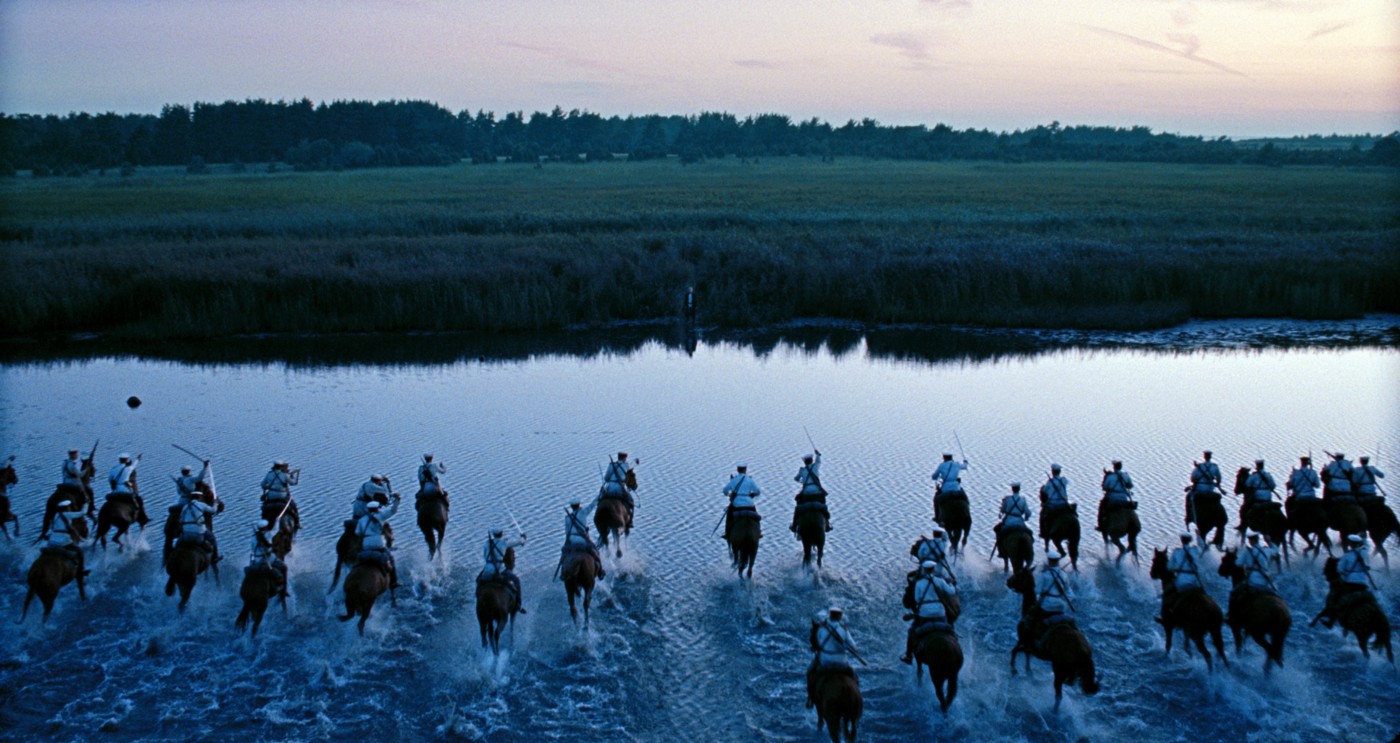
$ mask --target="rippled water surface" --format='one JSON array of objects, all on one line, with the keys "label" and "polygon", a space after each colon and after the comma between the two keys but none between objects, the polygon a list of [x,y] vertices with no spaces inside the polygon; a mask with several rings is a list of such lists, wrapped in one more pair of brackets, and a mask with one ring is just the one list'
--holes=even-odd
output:
[{"label": "rippled water surface", "polygon": [[[64,449],[94,445],[104,476],[119,450],[144,454],[140,480],[154,511],[175,497],[168,477],[192,461],[171,443],[213,456],[219,492],[229,505],[217,526],[228,559],[221,586],[202,578],[183,617],[163,594],[156,536],[138,537],[134,550],[92,555],[88,603],[66,587],[47,626],[34,616],[0,636],[0,729],[19,738],[350,739],[818,740],[811,713],[803,709],[807,618],[818,608],[840,603],[869,667],[861,668],[866,740],[1124,740],[1378,740],[1400,732],[1396,668],[1381,659],[1364,660],[1351,639],[1307,625],[1326,594],[1318,563],[1297,558],[1278,584],[1295,612],[1286,668],[1265,677],[1258,647],[1215,674],[1177,648],[1165,658],[1147,549],[1174,543],[1181,519],[1181,485],[1204,447],[1229,471],[1262,456],[1282,479],[1298,455],[1333,450],[1378,456],[1383,471],[1400,447],[1400,350],[1386,343],[1356,347],[1104,347],[971,355],[902,353],[874,336],[824,343],[701,342],[694,352],[659,342],[581,354],[524,353],[416,363],[181,362],[108,357],[0,365],[0,456],[14,453],[21,483],[10,489],[25,537],[0,549],[0,617],[18,618],[43,499],[52,491]],[[1007,666],[1019,603],[1003,586],[1000,565],[986,561],[997,502],[1012,480],[1034,491],[1058,461],[1091,520],[1099,472],[1117,458],[1135,478],[1144,526],[1143,567],[1102,561],[1102,547],[1089,538],[1075,583],[1080,622],[1095,650],[1104,690],[1092,698],[1071,689],[1056,715],[1047,664],[1013,677]],[[969,550],[959,564],[965,614],[958,624],[965,654],[961,694],[946,717],[898,658],[905,638],[899,599],[909,544],[930,525],[930,475],[942,451],[966,452],[975,527]],[[427,451],[446,464],[454,505],[443,563],[429,563],[407,507],[397,520],[402,587],[396,608],[381,600],[362,638],[335,618],[342,595],[327,595],[335,541],[356,488],[373,472],[386,472],[410,502],[417,458]],[[595,596],[591,631],[576,631],[553,575],[566,501],[592,497],[607,457],[621,448],[640,458],[637,530]],[[275,458],[300,468],[303,530],[290,561],[294,595],[286,614],[271,610],[256,641],[236,636],[237,584],[262,475]],[[472,592],[484,532],[515,517],[530,538],[519,559],[527,607],[499,664],[480,653]],[[787,525],[799,456],[810,448],[805,429],[822,452],[834,523],[825,567],[815,578],[804,574]],[[719,490],[740,459],[763,488],[764,536],[752,585],[735,580],[713,528],[725,502]],[[1382,602],[1393,622],[1400,618],[1400,580],[1378,568]],[[1227,590],[1211,569],[1210,590],[1223,605]]]}]

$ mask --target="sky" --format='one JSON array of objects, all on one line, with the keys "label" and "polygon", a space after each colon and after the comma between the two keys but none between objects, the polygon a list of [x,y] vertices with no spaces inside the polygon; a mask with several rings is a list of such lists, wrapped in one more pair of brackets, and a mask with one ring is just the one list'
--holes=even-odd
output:
[{"label": "sky", "polygon": [[1400,3],[1396,0],[50,0],[0,0],[0,112],[39,114],[73,112],[158,113],[163,104],[250,99],[422,99],[459,111],[587,110],[602,114],[781,113],[800,120],[815,117],[836,125],[869,117],[883,124],[922,124],[1006,131],[1051,123],[1150,127],[1157,131],[1232,137],[1386,133],[1400,129]]}]

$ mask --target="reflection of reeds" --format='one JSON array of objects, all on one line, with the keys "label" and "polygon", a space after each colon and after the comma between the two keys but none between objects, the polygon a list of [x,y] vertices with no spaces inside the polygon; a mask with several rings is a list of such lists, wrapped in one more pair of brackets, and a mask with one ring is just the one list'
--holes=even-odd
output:
[{"label": "reflection of reeds", "polygon": [[184,176],[164,173],[124,179],[28,180],[4,184],[0,237],[7,238],[0,309],[7,334],[98,329],[153,336],[200,336],[250,332],[547,328],[578,323],[674,315],[684,286],[695,284],[705,322],[745,325],[815,315],[878,322],[964,322],[1019,326],[1152,327],[1197,317],[1276,315],[1317,318],[1400,310],[1400,186],[1392,172],[1093,164],[996,165],[772,160],[762,165],[629,163],[536,169],[513,166],[310,174]]}]

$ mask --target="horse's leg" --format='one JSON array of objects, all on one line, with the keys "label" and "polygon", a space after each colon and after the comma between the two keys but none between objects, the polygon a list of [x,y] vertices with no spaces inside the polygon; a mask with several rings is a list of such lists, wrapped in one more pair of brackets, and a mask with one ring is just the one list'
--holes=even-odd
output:
[{"label": "horse's leg", "polygon": [[958,686],[958,672],[956,669],[947,679],[946,683],[947,695],[947,705],[945,705],[944,712],[952,704],[957,694]]},{"label": "horse's leg", "polygon": [[1063,693],[1063,687],[1065,679],[1064,675],[1059,669],[1055,669],[1054,674],[1055,703],[1054,708],[1054,712],[1058,713],[1061,705]]},{"label": "horse's leg", "polygon": [[576,606],[575,592],[576,588],[568,583],[566,583],[566,593],[571,617],[576,626],[578,625],[578,614]]},{"label": "horse's leg", "polygon": [[592,588],[588,587],[585,587],[583,600],[584,614],[584,628],[585,630],[589,629],[590,621],[590,613]]},{"label": "horse's leg", "polygon": [[819,570],[822,566],[824,550],[824,542],[817,545],[817,563]]},{"label": "horse's leg", "polygon": [[341,575],[342,563],[338,556],[337,558],[332,581],[329,589],[327,593],[329,594],[334,592]]}]

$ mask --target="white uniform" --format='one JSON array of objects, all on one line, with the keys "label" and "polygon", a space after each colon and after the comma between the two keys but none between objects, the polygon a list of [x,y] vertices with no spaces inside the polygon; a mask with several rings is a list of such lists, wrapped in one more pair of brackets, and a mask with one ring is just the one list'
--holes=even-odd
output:
[{"label": "white uniform", "polygon": [[918,618],[925,620],[947,621],[947,610],[938,592],[942,591],[944,595],[951,596],[956,594],[956,587],[940,577],[932,574],[922,575],[915,584],[912,593],[915,605],[912,609]]},{"label": "white uniform", "polygon": [[205,464],[198,475],[183,473],[180,477],[176,478],[177,496],[183,506],[183,501],[188,500],[196,494],[198,485],[202,482],[206,482],[206,478],[210,471],[209,465]]},{"label": "white uniform", "polygon": [[938,492],[943,493],[952,493],[962,491],[960,476],[961,472],[968,467],[966,462],[958,462],[951,460],[944,460],[938,467],[932,475],[932,479],[938,484]]},{"label": "white uniform", "polygon": [[1131,492],[1134,486],[1130,474],[1122,469],[1105,474],[1101,487],[1110,502],[1123,503],[1130,501]]},{"label": "white uniform", "polygon": [[1057,474],[1047,480],[1040,490],[1040,494],[1044,499],[1044,503],[1047,509],[1069,505],[1067,493],[1068,479]]},{"label": "white uniform", "polygon": [[65,458],[62,463],[61,476],[61,484],[78,487],[82,487],[82,463],[79,459]]},{"label": "white uniform", "polygon": [[1351,584],[1366,586],[1370,583],[1369,576],[1369,567],[1364,545],[1347,551],[1340,559],[1337,566],[1338,573],[1342,581]]},{"label": "white uniform", "polygon": [[1018,493],[1005,496],[1002,501],[1000,514],[1002,518],[1002,530],[1028,528],[1027,521],[1031,517],[1032,513],[1029,505],[1024,497]]},{"label": "white uniform", "polygon": [[390,490],[385,484],[371,480],[364,483],[358,493],[353,503],[353,517],[357,519],[362,518],[367,512],[367,505],[376,500],[375,495],[383,496],[384,501],[389,500]]},{"label": "white uniform", "polygon": [[1310,465],[1302,468],[1293,469],[1287,484],[1288,489],[1298,498],[1317,498],[1317,489],[1321,487],[1319,475]]},{"label": "white uniform", "polygon": [[1353,491],[1359,496],[1377,496],[1377,479],[1384,478],[1385,474],[1372,465],[1366,464],[1354,468],[1352,476]]},{"label": "white uniform", "polygon": [[625,496],[627,489],[626,483],[627,479],[627,474],[633,470],[633,466],[630,461],[622,460],[613,460],[609,465],[604,474],[600,492],[600,495],[611,496]]},{"label": "white uniform", "polygon": [[1048,613],[1064,613],[1069,611],[1069,600],[1072,596],[1065,578],[1061,570],[1056,566],[1046,566],[1036,580],[1036,590],[1038,598],[1038,604],[1042,610]]},{"label": "white uniform", "polygon": [[264,478],[261,484],[264,500],[287,500],[290,496],[290,486],[297,484],[298,478],[292,473],[273,468]]},{"label": "white uniform", "polygon": [[1350,495],[1352,491],[1351,480],[1353,472],[1353,465],[1343,458],[1334,460],[1326,465],[1322,474],[1326,484],[1326,490],[1329,495]]},{"label": "white uniform", "polygon": [[802,486],[799,495],[818,496],[824,492],[819,480],[819,470],[821,463],[821,456],[818,452],[811,463],[804,464],[797,472],[794,480]]},{"label": "white uniform", "polygon": [[1240,550],[1236,564],[1245,571],[1249,586],[1261,589],[1272,589],[1272,584],[1268,574],[1270,561],[1275,553],[1273,549],[1267,546],[1251,544]]},{"label": "white uniform", "polygon": [[254,531],[250,551],[250,566],[256,566],[263,563],[271,563],[277,560],[269,538],[264,531]]},{"label": "white uniform", "polygon": [[206,531],[204,514],[213,514],[217,513],[217,508],[196,499],[189,499],[180,507],[179,516],[182,533],[182,538],[202,539]]},{"label": "white uniform", "polygon": [[585,518],[593,509],[593,504],[577,511],[571,511],[565,515],[565,539],[564,550],[576,548],[581,549],[592,549],[593,545]]},{"label": "white uniform", "polygon": [[439,476],[446,473],[445,466],[440,462],[424,462],[418,469],[417,474],[420,490],[425,494],[441,492],[441,487]]},{"label": "white uniform", "polygon": [[1177,591],[1204,588],[1199,573],[1199,565],[1200,555],[1196,548],[1188,544],[1174,549],[1168,560],[1166,568],[1174,574],[1174,585]]},{"label": "white uniform", "polygon": [[484,565],[481,573],[482,577],[491,577],[508,572],[505,565],[505,557],[507,550],[524,545],[524,540],[519,538],[507,538],[503,536],[499,537],[492,536],[487,539],[483,549],[483,557]]},{"label": "white uniform", "polygon": [[940,536],[920,540],[915,547],[914,556],[920,564],[928,559],[938,563],[946,562],[947,542],[946,538]]},{"label": "white uniform", "polygon": [[395,500],[386,508],[382,508],[375,511],[368,511],[358,522],[356,526],[356,534],[362,537],[362,550],[388,550],[383,533],[385,524],[395,515],[399,502]]},{"label": "white uniform", "polygon": [[133,483],[137,467],[135,462],[120,463],[111,469],[109,473],[109,484],[113,493],[133,494]]},{"label": "white uniform", "polygon": [[1250,475],[1246,481],[1245,487],[1250,497],[1250,503],[1266,503],[1272,500],[1277,483],[1271,473],[1262,470],[1258,470]]},{"label": "white uniform", "polygon": [[817,667],[850,666],[846,650],[856,650],[847,629],[842,623],[828,619],[819,626],[816,631],[817,654],[815,660]]},{"label": "white uniform", "polygon": [[723,489],[723,494],[731,496],[731,506],[736,509],[745,508],[754,508],[754,499],[760,495],[760,488],[753,479],[746,473],[738,473],[733,476]]},{"label": "white uniform", "polygon": [[1212,461],[1207,460],[1196,464],[1190,476],[1190,480],[1196,491],[1205,492],[1214,491],[1222,481],[1221,469]]}]

